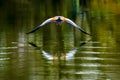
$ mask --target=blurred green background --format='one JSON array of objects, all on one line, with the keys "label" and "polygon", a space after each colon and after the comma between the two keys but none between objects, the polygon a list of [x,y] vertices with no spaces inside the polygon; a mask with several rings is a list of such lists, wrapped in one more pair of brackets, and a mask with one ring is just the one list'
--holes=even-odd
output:
[{"label": "blurred green background", "polygon": [[[120,45],[119,47],[120,41],[120,28],[119,30],[120,24],[120,0],[0,0],[0,80],[46,80],[50,79],[51,80],[119,80],[120,78]],[[30,31],[37,26],[47,19],[58,15],[63,16],[68,18],[75,22],[77,25],[81,26],[84,30],[93,36],[86,35],[76,29],[65,23],[60,26],[53,23],[50,23],[44,26],[44,27],[33,33],[28,35],[26,33]]]}]

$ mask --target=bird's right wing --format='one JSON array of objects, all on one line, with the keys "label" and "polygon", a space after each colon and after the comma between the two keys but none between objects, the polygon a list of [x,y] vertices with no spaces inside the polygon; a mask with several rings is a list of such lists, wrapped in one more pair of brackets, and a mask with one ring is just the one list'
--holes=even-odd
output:
[{"label": "bird's right wing", "polygon": [[52,19],[54,18],[50,18],[46,20],[43,22],[43,23],[36,27],[31,31],[25,34],[33,33],[34,32],[45,25],[46,24],[52,22],[53,20]]},{"label": "bird's right wing", "polygon": [[81,27],[76,24],[71,20],[67,18],[66,17],[64,21],[78,29],[82,32],[88,35],[92,35],[84,31]]}]

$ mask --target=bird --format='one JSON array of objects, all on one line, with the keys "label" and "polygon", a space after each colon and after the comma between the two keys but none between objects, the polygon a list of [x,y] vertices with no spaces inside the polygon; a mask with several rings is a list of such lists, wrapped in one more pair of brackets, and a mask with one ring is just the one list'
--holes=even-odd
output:
[{"label": "bird", "polygon": [[50,18],[46,20],[41,24],[36,27],[31,31],[25,34],[29,34],[34,32],[45,25],[51,22],[58,24],[62,24],[60,23],[65,22],[76,28],[85,34],[92,36],[90,35],[92,34],[90,34],[85,31],[79,26],[76,24],[71,20],[65,17],[61,16],[57,16]]}]

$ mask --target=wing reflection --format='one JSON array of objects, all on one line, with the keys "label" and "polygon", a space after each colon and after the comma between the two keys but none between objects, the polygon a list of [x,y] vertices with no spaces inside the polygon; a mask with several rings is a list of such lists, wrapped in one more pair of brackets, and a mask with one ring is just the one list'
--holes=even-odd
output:
[{"label": "wing reflection", "polygon": [[67,53],[65,55],[59,56],[50,55],[50,53],[45,52],[47,51],[42,50],[42,54],[46,59],[51,60],[58,60],[56,59],[65,60],[69,60],[73,58],[75,54],[78,50],[78,48],[74,48],[76,49],[71,50]]},{"label": "wing reflection", "polygon": [[53,60],[55,58],[53,56],[46,52],[47,51],[42,50],[42,54],[45,58],[49,60]]},{"label": "wing reflection", "polygon": [[71,50],[67,53],[66,54],[66,60],[72,59],[74,56],[76,52],[77,54],[78,48],[74,48],[76,49]]},{"label": "wing reflection", "polygon": [[[31,42],[27,42],[32,46],[34,47],[38,50],[41,50],[41,52],[44,57],[45,58],[49,60],[68,60],[73,59],[75,54],[76,54],[79,49],[78,47],[71,50],[67,53],[62,54],[62,53],[56,55],[55,53],[54,55],[49,53],[44,50],[40,49],[42,48],[40,47],[35,44]],[[89,40],[81,43],[80,42],[80,46],[82,46],[88,42],[89,41],[91,40]]]}]

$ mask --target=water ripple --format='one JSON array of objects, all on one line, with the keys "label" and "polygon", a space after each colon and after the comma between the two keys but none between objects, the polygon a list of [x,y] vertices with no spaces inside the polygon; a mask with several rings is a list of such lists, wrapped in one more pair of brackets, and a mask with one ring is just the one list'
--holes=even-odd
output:
[{"label": "water ripple", "polygon": [[101,49],[105,48],[109,48],[111,47],[106,47],[94,46],[85,46],[81,48],[97,48]]},{"label": "water ripple", "polygon": [[11,58],[0,58],[0,61],[9,60]]},{"label": "water ripple", "polygon": [[0,47],[1,50],[8,49],[17,49],[19,47],[14,46],[16,47]]},{"label": "water ripple", "polygon": [[99,52],[87,51],[81,51],[81,53],[88,54],[111,54],[107,52]]},{"label": "water ripple", "polygon": [[83,71],[79,71],[74,73],[77,74],[97,74],[95,75],[99,74],[102,74],[101,71],[97,70],[85,70]]}]

